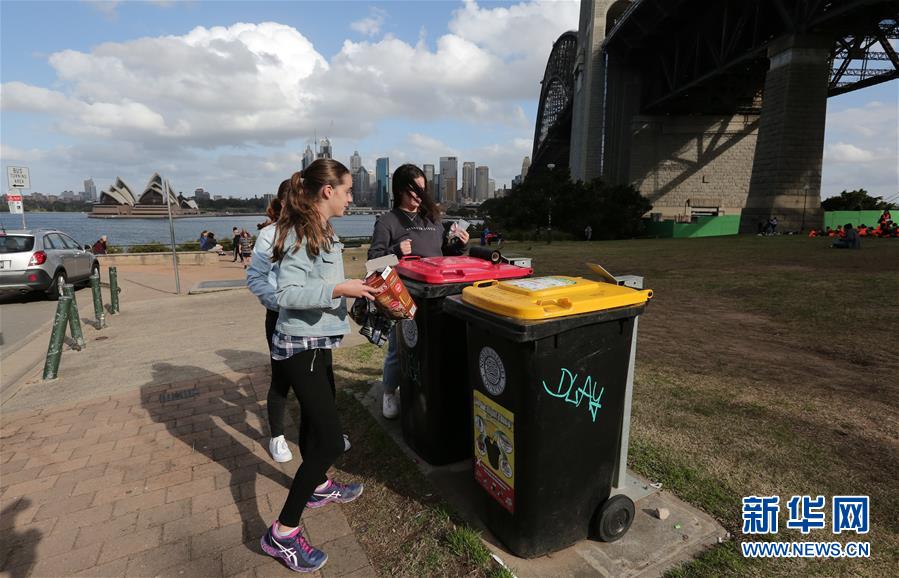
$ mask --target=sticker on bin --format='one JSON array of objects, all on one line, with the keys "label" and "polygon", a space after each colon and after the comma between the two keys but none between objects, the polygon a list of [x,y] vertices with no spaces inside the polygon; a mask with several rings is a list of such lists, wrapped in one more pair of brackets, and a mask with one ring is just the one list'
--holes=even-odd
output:
[{"label": "sticker on bin", "polygon": [[473,413],[475,448],[474,446],[475,463],[474,472],[477,482],[510,513],[514,513],[514,414],[507,409],[495,403],[479,391],[475,391],[473,399]]},{"label": "sticker on bin", "polygon": [[646,304],[653,294],[651,289],[640,290],[577,277],[551,276],[517,280],[477,282],[463,289],[462,300],[473,307],[507,317],[518,319],[540,320]]}]

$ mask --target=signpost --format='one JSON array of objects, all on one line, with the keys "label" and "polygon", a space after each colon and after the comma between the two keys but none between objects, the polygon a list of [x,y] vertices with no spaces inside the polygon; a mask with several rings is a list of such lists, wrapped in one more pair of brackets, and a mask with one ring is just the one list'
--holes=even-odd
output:
[{"label": "signpost", "polygon": [[23,198],[19,191],[27,189],[31,189],[29,169],[25,167],[8,166],[7,170],[8,184],[10,191],[7,195],[7,200],[11,214],[22,214],[22,228],[26,229],[25,215],[23,205]]}]

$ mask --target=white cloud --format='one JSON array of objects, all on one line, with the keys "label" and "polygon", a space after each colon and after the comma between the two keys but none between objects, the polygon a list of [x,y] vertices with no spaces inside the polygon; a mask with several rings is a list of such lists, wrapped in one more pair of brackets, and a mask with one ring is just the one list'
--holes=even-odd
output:
[{"label": "white cloud", "polygon": [[825,150],[825,160],[841,163],[867,162],[874,160],[876,157],[874,153],[849,143],[840,142],[828,146]]},{"label": "white cloud", "polygon": [[[101,154],[99,145],[117,147],[155,158],[176,159],[203,148],[224,155],[250,147],[277,147],[312,135],[314,129],[345,142],[360,141],[391,120],[458,121],[477,127],[504,125],[528,140],[533,130],[533,119],[527,119],[519,102],[538,98],[540,81],[552,43],[562,32],[577,26],[577,2],[530,2],[504,9],[468,2],[454,13],[447,32],[429,44],[424,30],[413,44],[392,36],[362,41],[345,40],[338,53],[327,60],[297,28],[274,22],[250,23],[196,28],[183,35],[149,37],[99,44],[89,51],[61,50],[47,58],[57,75],[56,82],[39,87],[14,80],[1,85],[3,112],[30,112],[52,121],[43,124],[71,137],[82,150]],[[386,13],[372,9],[364,34],[380,34]],[[435,157],[450,154],[451,145],[433,143],[423,148]],[[114,12],[115,3],[99,3],[98,9]],[[206,152],[194,162],[209,163]],[[442,135],[419,135],[438,141]],[[96,164],[105,166],[105,159],[95,158]]]},{"label": "white cloud", "polygon": [[366,36],[372,37],[380,33],[383,24],[387,13],[383,10],[372,6],[369,10],[369,16],[365,18],[355,21],[350,24],[350,28]]}]

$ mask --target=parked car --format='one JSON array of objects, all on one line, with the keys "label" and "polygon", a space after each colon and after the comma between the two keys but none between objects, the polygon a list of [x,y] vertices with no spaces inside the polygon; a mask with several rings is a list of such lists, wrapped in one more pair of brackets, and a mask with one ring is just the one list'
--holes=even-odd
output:
[{"label": "parked car", "polygon": [[27,293],[39,291],[45,292],[48,298],[56,300],[63,292],[63,286],[67,283],[89,283],[90,276],[94,273],[99,273],[100,266],[96,256],[86,247],[80,245],[66,233],[56,230],[1,230],[0,235],[0,293]]}]

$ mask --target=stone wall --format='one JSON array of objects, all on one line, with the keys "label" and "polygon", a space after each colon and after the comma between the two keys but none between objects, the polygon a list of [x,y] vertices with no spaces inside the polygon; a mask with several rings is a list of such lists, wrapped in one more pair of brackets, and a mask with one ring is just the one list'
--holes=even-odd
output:
[{"label": "stone wall", "polygon": [[691,214],[691,208],[717,208],[725,215],[739,214],[747,200],[758,131],[758,115],[740,115],[730,116],[634,116],[631,126],[630,182],[654,205],[650,213],[661,213],[664,219]]},{"label": "stone wall", "polygon": [[[98,255],[98,259],[103,267],[131,265],[172,265],[172,252],[159,252],[157,253],[129,253]],[[215,252],[195,251],[179,251],[177,255],[179,265],[218,265],[219,257]]]}]

